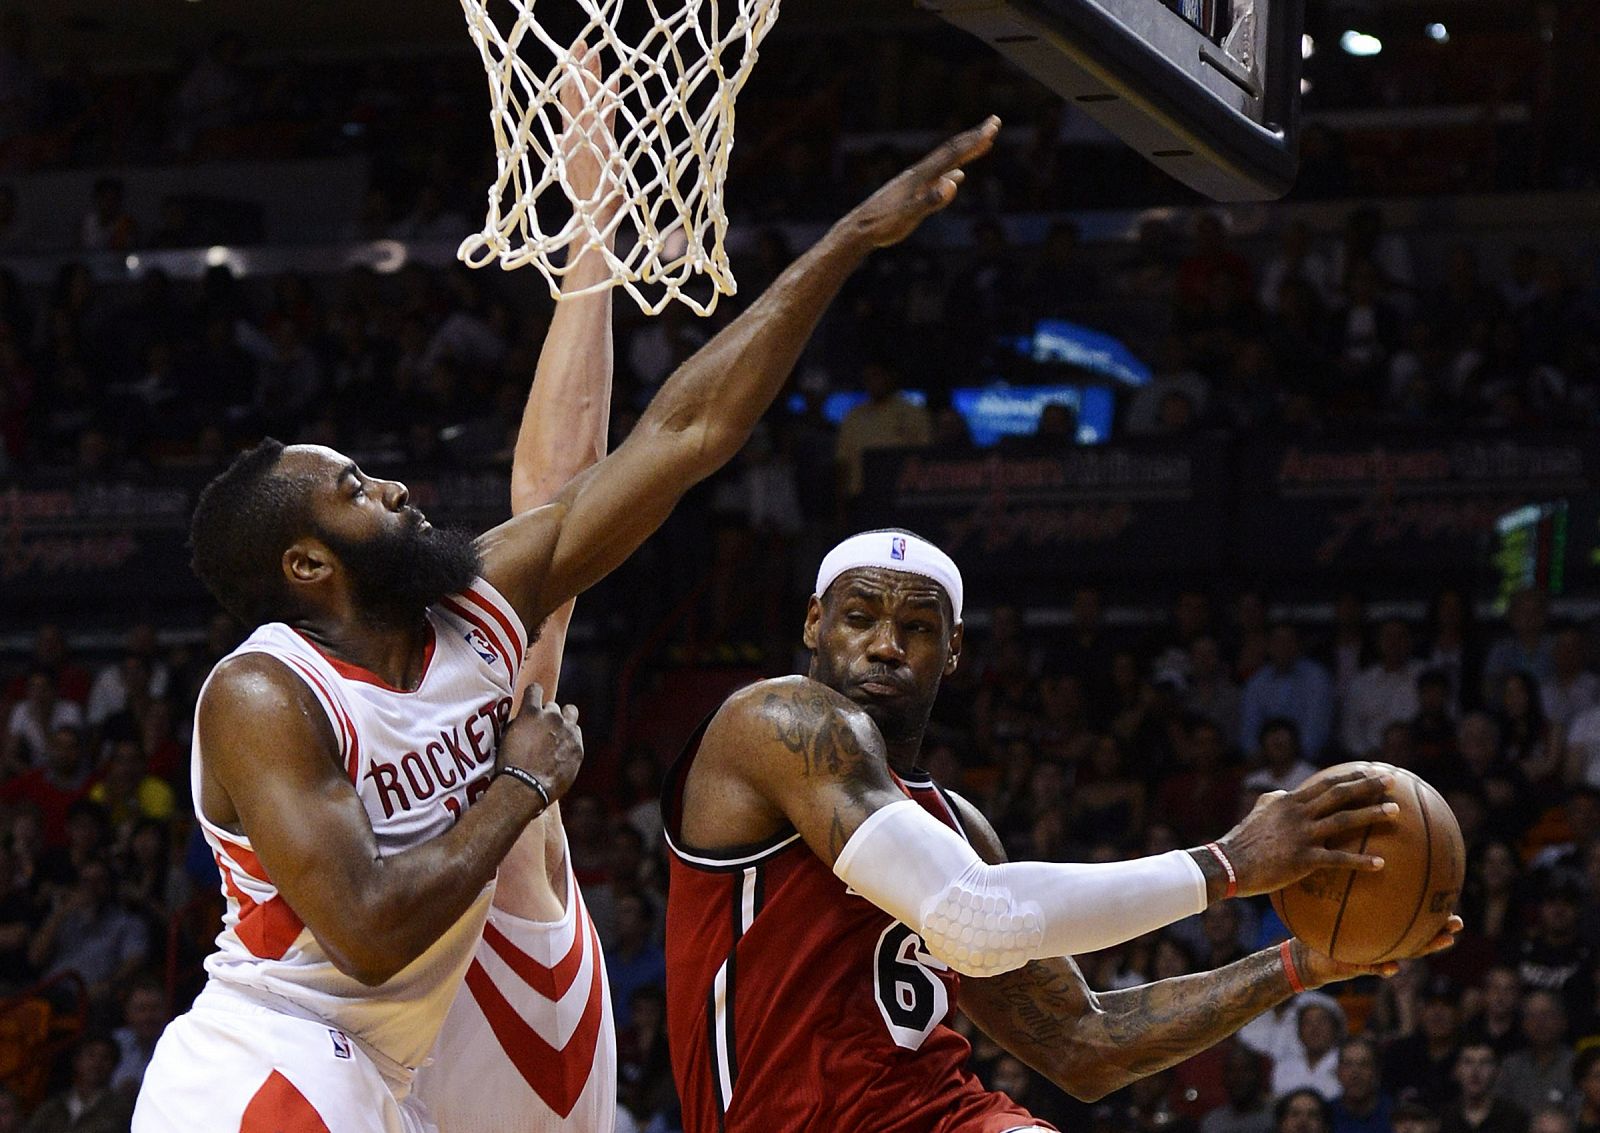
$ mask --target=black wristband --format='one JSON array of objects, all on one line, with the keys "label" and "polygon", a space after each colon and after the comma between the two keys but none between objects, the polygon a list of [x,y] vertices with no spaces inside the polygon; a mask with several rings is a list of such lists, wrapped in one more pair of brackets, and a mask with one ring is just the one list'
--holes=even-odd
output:
[{"label": "black wristband", "polygon": [[496,778],[503,775],[510,777],[536,792],[542,801],[542,810],[547,810],[552,803],[547,790],[541,781],[533,774],[518,767],[508,765],[500,768],[496,774]]}]

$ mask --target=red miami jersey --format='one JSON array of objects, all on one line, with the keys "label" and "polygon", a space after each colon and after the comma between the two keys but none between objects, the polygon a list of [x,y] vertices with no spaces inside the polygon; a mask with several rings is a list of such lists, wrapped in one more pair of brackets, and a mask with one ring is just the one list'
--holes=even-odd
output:
[{"label": "red miami jersey", "polygon": [[[662,800],[671,859],[666,939],[668,1036],[685,1133],[996,1133],[1014,1129],[1049,1129],[1006,1097],[986,1090],[966,1068],[971,1045],[947,1024],[958,1002],[959,976],[927,952],[918,934],[846,887],[791,828],[763,844],[726,852],[699,851],[684,844],[681,835],[683,786],[700,740],[698,734],[670,773]],[[920,772],[897,780],[910,798],[965,837],[954,808],[932,779]]]}]

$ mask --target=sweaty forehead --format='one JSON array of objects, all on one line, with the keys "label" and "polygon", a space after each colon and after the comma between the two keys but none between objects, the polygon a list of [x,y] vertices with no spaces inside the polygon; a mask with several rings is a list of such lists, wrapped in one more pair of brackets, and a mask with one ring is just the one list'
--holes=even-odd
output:
[{"label": "sweaty forehead", "polygon": [[278,470],[285,475],[323,483],[335,482],[352,463],[350,458],[329,447],[319,445],[299,444],[286,447],[278,463]]},{"label": "sweaty forehead", "polygon": [[949,599],[942,586],[925,576],[878,567],[862,567],[843,572],[829,586],[828,593],[835,601],[854,596],[871,600],[922,605],[936,605],[947,612],[950,607]]}]

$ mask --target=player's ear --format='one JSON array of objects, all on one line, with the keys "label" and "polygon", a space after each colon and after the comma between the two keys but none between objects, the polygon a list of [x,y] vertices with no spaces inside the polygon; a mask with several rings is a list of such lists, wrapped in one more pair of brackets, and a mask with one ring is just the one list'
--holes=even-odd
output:
[{"label": "player's ear", "polygon": [[947,677],[953,675],[957,670],[964,642],[964,623],[958,622],[951,633],[949,640],[949,654],[942,674]]},{"label": "player's ear", "polygon": [[305,537],[295,541],[284,552],[282,558],[282,568],[286,581],[291,584],[306,584],[318,582],[329,576],[334,568],[334,557],[327,546],[315,538]]},{"label": "player's ear", "polygon": [[812,595],[808,601],[807,610],[802,635],[802,641],[805,648],[810,651],[815,651],[818,646],[820,622],[822,615],[822,603],[818,596]]}]

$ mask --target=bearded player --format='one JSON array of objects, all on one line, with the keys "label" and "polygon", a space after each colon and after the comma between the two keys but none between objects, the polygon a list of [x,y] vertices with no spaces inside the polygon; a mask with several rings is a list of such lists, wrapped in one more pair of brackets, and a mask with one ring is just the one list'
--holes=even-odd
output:
[{"label": "bearded player", "polygon": [[807,676],[762,681],[732,695],[676,763],[663,793],[664,818],[672,855],[667,921],[668,1031],[686,1133],[1016,1133],[1049,1128],[1002,1095],[985,1090],[965,1069],[970,1045],[946,1024],[956,1004],[999,1045],[1077,1097],[1093,1099],[1199,1052],[1296,991],[1363,974],[1391,974],[1395,964],[1361,967],[1337,963],[1292,941],[1220,969],[1105,994],[1089,990],[1070,954],[1107,948],[1201,911],[1211,901],[1272,891],[1320,868],[1376,870],[1381,859],[1325,848],[1328,839],[1396,813],[1386,774],[1357,770],[1293,792],[1270,792],[1231,833],[1204,847],[1110,864],[1006,863],[999,838],[974,806],[935,785],[915,764],[940,680],[957,669],[963,644],[963,583],[955,563],[934,545],[905,531],[873,531],[848,538],[824,557],[807,610],[802,639],[813,655]]},{"label": "bearded player", "polygon": [[228,904],[205,990],[159,1042],[135,1111],[135,1130],[410,1132],[434,1127],[412,1088],[483,934],[497,867],[521,834],[570,785],[582,752],[573,711],[540,707],[508,722],[529,631],[613,569],[662,523],[684,491],[732,458],[776,393],[828,301],[871,249],[898,242],[955,196],[962,165],[990,149],[998,123],[992,120],[951,140],[844,217],[739,317],[667,379],[624,444],[542,505],[473,539],[431,528],[400,483],[374,478],[332,449],[265,442],[241,456],[201,494],[191,531],[196,573],[227,609],[256,630],[208,678],[197,704],[193,772],[195,810],[221,868]]},{"label": "bearded player", "polygon": [[[417,1096],[444,1133],[612,1133],[616,1122],[616,1037],[609,985],[598,938],[576,883],[559,810],[556,803],[529,825],[501,865],[484,934],[439,1035],[434,1054],[417,1076]],[[511,471],[512,513],[540,506],[605,453],[612,384],[611,291],[574,294],[606,278],[605,258],[594,248],[581,250],[563,276],[566,296],[558,306],[543,348],[518,434]],[[573,49],[578,64],[560,92],[570,137],[588,137],[594,146],[571,146],[567,155],[567,184],[578,199],[600,201],[596,225],[604,232],[620,199],[603,166],[615,155],[610,119],[596,125],[585,110],[603,80],[598,52],[590,56],[581,40]],[[537,685],[554,701],[564,645],[574,606],[571,601],[547,619],[526,658],[520,685]]]}]

